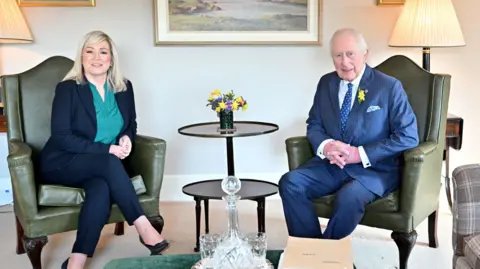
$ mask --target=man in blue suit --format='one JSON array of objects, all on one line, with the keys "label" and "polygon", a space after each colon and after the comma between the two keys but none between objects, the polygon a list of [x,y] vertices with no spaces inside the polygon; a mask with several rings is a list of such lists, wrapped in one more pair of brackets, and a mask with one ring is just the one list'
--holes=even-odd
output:
[{"label": "man in blue suit", "polygon": [[[366,205],[398,188],[401,169],[399,159],[403,151],[417,146],[419,142],[416,118],[400,81],[376,70],[366,64],[368,53],[367,45],[362,35],[353,29],[343,29],[336,31],[330,42],[332,59],[336,70],[325,75],[319,81],[307,122],[307,138],[317,156],[311,159],[301,166],[283,175],[279,183],[279,190],[283,205],[289,236],[312,238],[341,239],[351,234],[363,217]],[[335,200],[332,215],[323,234],[313,207],[312,199],[335,194]]]}]

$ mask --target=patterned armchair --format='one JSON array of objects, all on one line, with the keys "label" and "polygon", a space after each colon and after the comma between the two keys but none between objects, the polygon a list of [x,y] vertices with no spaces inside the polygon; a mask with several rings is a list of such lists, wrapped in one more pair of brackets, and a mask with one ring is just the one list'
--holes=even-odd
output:
[{"label": "patterned armchair", "polygon": [[457,167],[452,173],[453,193],[453,203],[452,208],[453,222],[452,239],[454,256],[452,264],[454,269],[471,269],[480,268],[480,164],[470,164]]}]

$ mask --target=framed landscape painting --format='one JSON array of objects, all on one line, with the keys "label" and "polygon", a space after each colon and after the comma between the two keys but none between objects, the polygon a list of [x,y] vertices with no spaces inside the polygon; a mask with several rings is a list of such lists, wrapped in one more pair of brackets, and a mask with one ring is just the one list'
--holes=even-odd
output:
[{"label": "framed landscape painting", "polygon": [[95,5],[95,0],[16,0],[18,1],[18,5],[24,7],[32,7],[39,6],[37,7],[48,6],[53,6],[74,7],[94,7]]},{"label": "framed landscape painting", "polygon": [[154,27],[155,45],[213,45],[217,44],[272,45],[321,45],[322,31],[322,0],[153,0],[154,8]]}]

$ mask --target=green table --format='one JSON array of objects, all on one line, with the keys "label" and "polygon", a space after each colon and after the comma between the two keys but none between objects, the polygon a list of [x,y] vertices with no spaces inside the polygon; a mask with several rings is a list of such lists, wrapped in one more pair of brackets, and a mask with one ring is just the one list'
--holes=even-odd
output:
[{"label": "green table", "polygon": [[[115,259],[109,262],[105,265],[104,269],[190,269],[194,264],[198,262],[201,258],[200,254],[178,254],[174,255],[170,255],[150,256],[143,257],[127,258]],[[266,255],[268,260],[273,264],[275,269],[277,269],[280,256],[283,252],[283,250],[268,250]]]}]

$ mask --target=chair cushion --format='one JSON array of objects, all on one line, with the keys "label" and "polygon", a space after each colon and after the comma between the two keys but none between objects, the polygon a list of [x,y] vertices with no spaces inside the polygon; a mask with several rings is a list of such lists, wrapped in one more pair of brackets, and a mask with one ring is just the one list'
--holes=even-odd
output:
[{"label": "chair cushion", "polygon": [[[80,188],[75,188],[58,185],[43,184],[39,185],[38,197],[38,201],[39,205],[44,206],[79,206],[83,203],[85,195],[84,190]],[[134,187],[136,194],[138,195],[146,193],[146,188],[141,175],[136,176],[131,178],[131,181]]]},{"label": "chair cushion", "polygon": [[475,235],[477,236],[473,236],[465,237],[465,256],[470,264],[473,268],[480,268],[480,235]]},{"label": "chair cushion", "polygon": [[[398,191],[394,191],[386,196],[386,197],[379,199],[376,200],[370,204],[366,206],[366,211],[383,212],[394,212],[398,211]],[[314,203],[319,203],[326,204],[333,207],[333,203],[335,199],[335,194],[331,195],[316,199],[314,199]]]},{"label": "chair cushion", "polygon": [[460,256],[456,256],[454,259],[454,265],[456,265],[452,268],[457,269],[474,269],[469,263],[466,257]]}]

